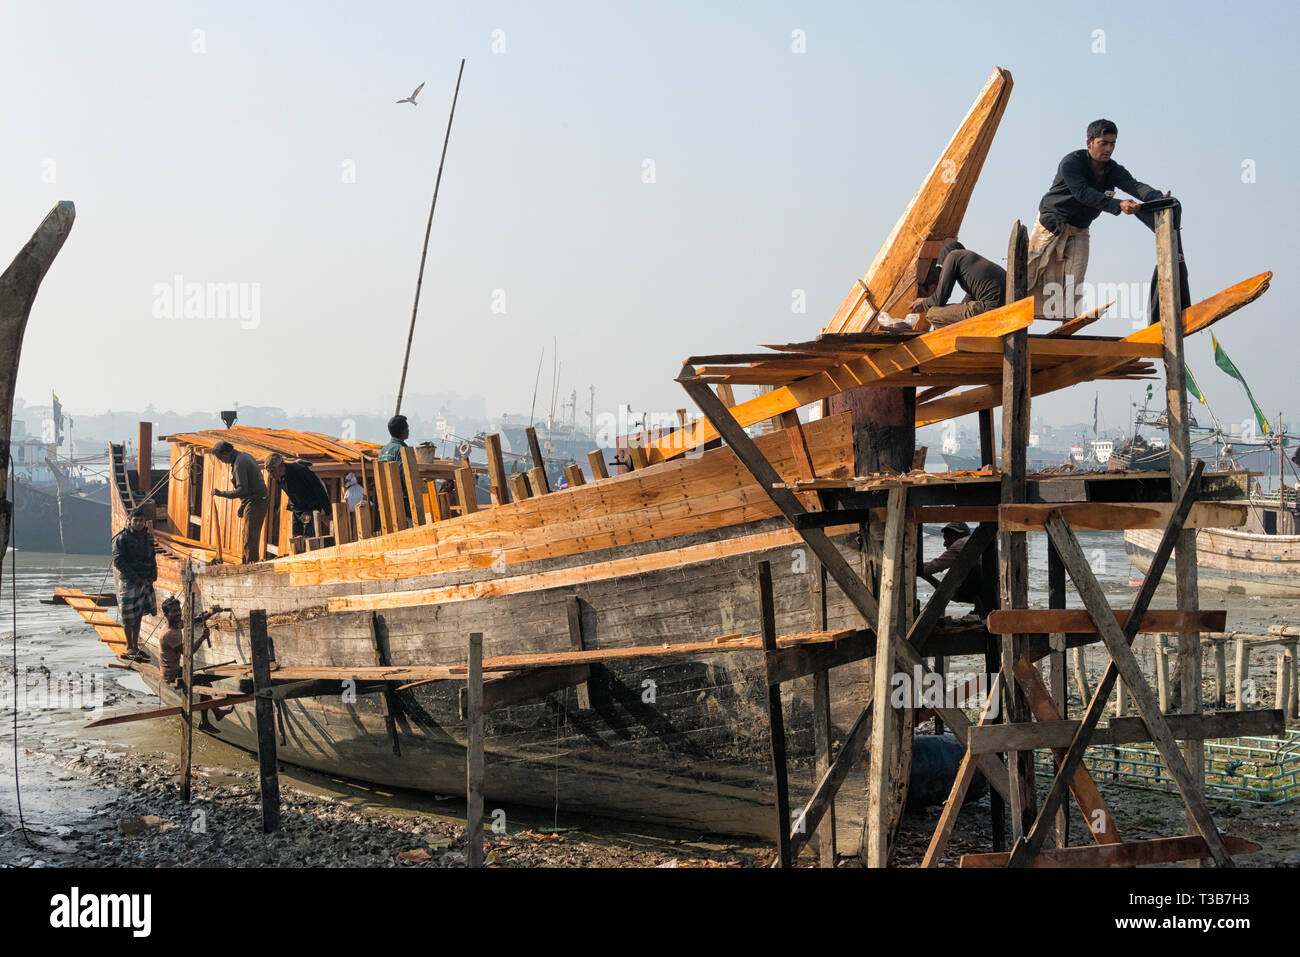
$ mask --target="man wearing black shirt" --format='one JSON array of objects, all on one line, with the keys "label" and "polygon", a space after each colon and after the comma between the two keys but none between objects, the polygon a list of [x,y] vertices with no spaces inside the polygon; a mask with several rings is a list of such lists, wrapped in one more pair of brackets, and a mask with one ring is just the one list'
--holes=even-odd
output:
[{"label": "man wearing black shirt", "polygon": [[[293,535],[305,534],[308,525],[312,523],[314,513],[322,513],[322,518],[330,512],[332,505],[328,491],[307,462],[298,461],[287,463],[279,453],[272,453],[265,462],[267,474],[276,479],[288,499],[290,509],[294,517]],[[320,528],[315,528],[316,535],[324,534]]]},{"label": "man wearing black shirt", "polygon": [[[1036,317],[1062,320],[1074,318],[1086,271],[1089,249],[1089,225],[1102,213],[1137,215],[1148,227],[1154,229],[1154,212],[1142,212],[1142,203],[1170,196],[1136,179],[1122,166],[1111,159],[1117,136],[1116,124],[1101,118],[1088,125],[1085,149],[1068,153],[1060,163],[1053,183],[1040,202],[1038,215],[1029,238],[1028,285],[1036,300]],[[1179,240],[1180,274],[1185,307],[1190,301]],[[1115,198],[1116,188],[1143,202]],[[1180,209],[1175,207],[1175,228],[1180,227]],[[1155,316],[1157,307],[1153,294],[1151,307]]]},{"label": "man wearing black shirt", "polygon": [[[923,311],[931,326],[937,327],[953,323],[1005,305],[1006,273],[1001,267],[974,252],[967,250],[959,241],[951,240],[941,248],[938,260],[942,267],[936,290],[931,296],[914,300],[910,307],[912,311]],[[959,285],[968,294],[960,304],[946,305],[955,285]]]}]

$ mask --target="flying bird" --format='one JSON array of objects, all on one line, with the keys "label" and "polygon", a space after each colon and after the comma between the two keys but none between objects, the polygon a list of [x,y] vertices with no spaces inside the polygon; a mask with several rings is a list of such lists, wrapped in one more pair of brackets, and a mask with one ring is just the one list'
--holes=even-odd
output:
[{"label": "flying bird", "polygon": [[423,81],[413,92],[409,97],[396,101],[397,104],[406,103],[410,103],[413,105],[418,105],[416,99],[425,84]]}]

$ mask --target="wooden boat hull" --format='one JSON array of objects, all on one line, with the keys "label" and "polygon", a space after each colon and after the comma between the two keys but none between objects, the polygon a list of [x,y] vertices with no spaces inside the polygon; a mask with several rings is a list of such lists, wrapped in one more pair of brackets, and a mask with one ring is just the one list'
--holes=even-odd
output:
[{"label": "wooden boat hull", "polygon": [[[486,799],[732,834],[775,837],[762,655],[751,650],[686,657],[642,659],[592,668],[587,709],[572,687],[486,715]],[[231,619],[215,623],[211,644],[196,654],[196,666],[249,659],[247,610],[267,607],[277,665],[375,665],[380,646],[393,663],[464,663],[470,631],[483,632],[486,657],[569,648],[567,604],[571,595],[579,601],[584,639],[601,648],[666,643],[707,634],[758,633],[756,562],[767,559],[772,566],[778,632],[807,631],[818,599],[819,580],[789,545],[571,587],[374,611],[328,612],[325,602],[340,586],[293,587],[268,565],[206,569],[198,577],[202,606],[232,608]],[[389,731],[383,694],[295,699],[278,704],[282,735],[277,755],[287,763],[385,785],[444,793],[463,793],[465,778],[465,726],[459,712],[460,681],[428,683],[395,693],[395,733]],[[786,697],[792,793],[805,798],[812,788],[811,680],[801,679]],[[842,739],[869,690],[867,663],[836,669],[832,712],[833,734]],[[696,547],[704,537],[721,544],[785,534],[778,519],[672,540],[665,546]],[[257,747],[252,704],[244,704],[218,723],[220,739],[251,750]],[[827,597],[830,628],[862,627],[860,618],[833,585]],[[179,564],[160,570],[159,598],[179,587]],[[853,535],[837,540],[846,557],[861,561]],[[847,824],[856,816],[847,794],[840,811]],[[172,688],[158,689],[165,704],[179,703]],[[238,681],[227,679],[216,684],[237,692]]]},{"label": "wooden boat hull", "polygon": [[[1233,594],[1267,597],[1300,598],[1300,535],[1270,535],[1217,528],[1204,528],[1196,532],[1198,581],[1201,588]],[[1131,562],[1145,575],[1150,567],[1152,556],[1159,543],[1160,531],[1155,529],[1133,529],[1125,532],[1125,545]],[[1166,569],[1163,581],[1173,584],[1174,574],[1172,561]]]}]

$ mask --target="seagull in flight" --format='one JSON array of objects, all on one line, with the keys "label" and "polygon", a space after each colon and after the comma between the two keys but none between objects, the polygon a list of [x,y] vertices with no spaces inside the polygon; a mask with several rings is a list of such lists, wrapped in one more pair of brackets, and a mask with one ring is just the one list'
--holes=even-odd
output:
[{"label": "seagull in flight", "polygon": [[410,103],[413,105],[418,105],[416,99],[425,84],[423,81],[413,92],[409,97],[396,101],[397,104],[406,103]]}]

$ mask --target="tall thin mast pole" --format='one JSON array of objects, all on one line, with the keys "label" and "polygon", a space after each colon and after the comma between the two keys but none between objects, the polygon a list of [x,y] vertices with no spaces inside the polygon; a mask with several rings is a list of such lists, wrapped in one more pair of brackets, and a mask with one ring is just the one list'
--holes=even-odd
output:
[{"label": "tall thin mast pole", "polygon": [[423,245],[408,337],[396,401],[395,415],[400,413],[411,349],[430,234],[452,123],[465,61],[462,57],[457,79],[440,159]]}]

